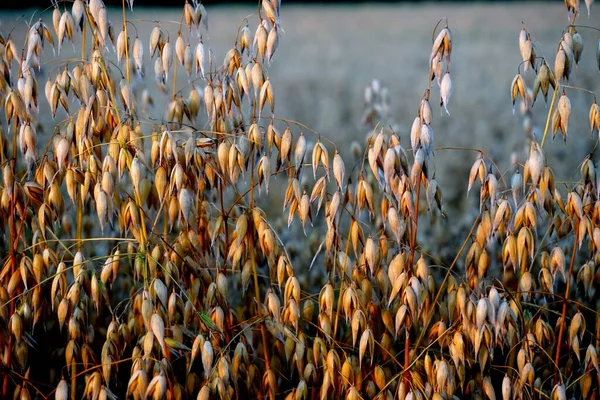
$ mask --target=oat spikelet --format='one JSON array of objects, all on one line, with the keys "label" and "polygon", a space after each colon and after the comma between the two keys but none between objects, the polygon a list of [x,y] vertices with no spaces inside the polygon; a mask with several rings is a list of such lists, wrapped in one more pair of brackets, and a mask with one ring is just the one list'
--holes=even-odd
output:
[{"label": "oat spikelet", "polygon": [[344,181],[345,170],[345,166],[342,158],[336,149],[333,161],[333,174],[339,189],[341,191],[343,187]]},{"label": "oat spikelet", "polygon": [[[519,37],[519,50],[522,58],[524,70],[528,71],[533,64],[531,60],[532,59],[533,45],[530,36],[529,32],[523,26],[520,32]],[[535,62],[535,59],[532,61]]]},{"label": "oat spikelet", "polygon": [[263,20],[259,25],[254,36],[253,47],[257,57],[260,57],[260,61],[264,61],[267,45],[268,35],[267,30],[268,26],[266,20]]},{"label": "oat spikelet", "polygon": [[200,71],[200,75],[202,79],[205,79],[206,54],[205,47],[201,37],[201,39],[196,47],[195,56],[195,65],[196,75],[198,75],[198,71]]},{"label": "oat spikelet", "polygon": [[449,116],[450,114],[448,108],[448,103],[452,94],[452,85],[450,75],[447,71],[443,77],[441,82],[440,89],[440,94],[441,98],[440,107],[441,105]]},{"label": "oat spikelet", "polygon": [[269,64],[271,64],[273,56],[277,49],[279,45],[279,25],[275,24],[268,34],[267,42],[266,47],[266,58]]},{"label": "oat spikelet", "polygon": [[170,69],[172,65],[173,60],[172,47],[168,39],[167,40],[165,44],[164,44],[160,54],[161,54],[162,66],[164,72],[165,78],[165,82],[168,81],[168,77]]},{"label": "oat spikelet", "polygon": [[140,77],[144,77],[143,58],[143,45],[140,39],[136,35],[132,48],[132,55],[137,72]]},{"label": "oat spikelet", "polygon": [[73,3],[71,11],[72,16],[76,27],[81,31],[83,27],[84,19],[84,8],[83,1],[81,0],[75,0]]}]

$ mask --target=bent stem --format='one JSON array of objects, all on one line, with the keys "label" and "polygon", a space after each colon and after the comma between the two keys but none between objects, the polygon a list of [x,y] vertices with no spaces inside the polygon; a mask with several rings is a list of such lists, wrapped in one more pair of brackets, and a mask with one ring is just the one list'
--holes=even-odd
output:
[{"label": "bent stem", "polygon": [[[552,116],[552,114],[556,100],[557,94],[560,88],[559,82],[555,78],[554,90],[550,107],[548,112],[545,126],[541,143],[542,150],[543,149],[547,136]],[[575,26],[577,17],[579,12],[575,12],[573,16],[570,26]]]},{"label": "bent stem", "polygon": [[[16,211],[15,208],[16,196],[15,185],[13,182],[12,194],[9,200],[9,218],[8,222],[9,226],[9,259],[11,271],[10,270],[11,277],[15,272],[18,237],[16,228],[15,215]],[[16,115],[13,120],[13,158],[11,162],[13,176],[16,176],[17,162],[17,138],[18,132],[17,119]],[[13,341],[11,337],[8,343],[8,351],[6,365],[11,369],[13,346]],[[6,374],[3,381],[2,390],[2,397],[6,398],[8,394],[9,374]],[[16,308],[16,298],[20,294],[18,293],[10,302],[10,315],[14,315]],[[4,152],[2,148],[0,148],[0,152]]]},{"label": "bent stem", "polygon": [[556,101],[557,93],[559,90],[559,85],[558,81],[555,80],[555,87],[552,98],[548,113],[541,143],[542,150],[544,147],[549,129],[552,116],[552,112],[554,108]]},{"label": "bent stem", "polygon": [[125,4],[125,0],[122,0],[122,6],[123,24],[123,28],[125,36],[125,62],[126,78],[128,83],[130,83],[130,77],[129,48],[128,50],[129,43],[127,27],[126,9]]},{"label": "bent stem", "polygon": [[[335,338],[336,336],[341,308],[341,302],[343,285],[345,273],[346,268],[349,257],[348,255],[350,247],[351,238],[350,233],[347,238],[346,247],[345,249],[344,260],[341,267],[340,276],[340,283],[338,293],[338,301],[336,309],[333,333],[332,337]],[[350,214],[352,221],[356,221],[356,213],[358,202],[357,196],[354,196],[354,199],[352,207],[352,214]],[[367,150],[363,154],[361,165],[360,175],[364,169],[366,158],[367,160]],[[331,279],[334,280],[335,278],[335,260],[334,262],[334,266],[332,269],[332,274]],[[367,149],[370,144],[370,139],[367,147]],[[348,190],[348,185],[345,189]],[[339,219],[338,221],[338,228],[339,226]]]},{"label": "bent stem", "polygon": [[[417,189],[415,209],[415,214],[414,223],[411,234],[410,250],[407,275],[409,280],[411,278],[414,262],[414,257],[416,245],[416,241],[418,230],[419,210],[421,179],[421,173],[417,180]],[[404,367],[404,374],[403,379],[405,384],[408,385],[409,381],[410,349],[410,327],[405,328],[406,333]]]},{"label": "bent stem", "polygon": [[557,346],[555,358],[555,364],[557,367],[557,373],[555,376],[555,384],[563,380],[560,373],[560,369],[558,368],[560,359],[561,347],[562,338],[566,321],[565,321],[567,310],[567,306],[568,302],[571,283],[571,274],[572,276],[579,238],[579,220],[575,225],[575,235],[569,268],[568,274],[566,280],[566,285],[560,322],[558,338],[556,345]]},{"label": "bent stem", "polygon": [[[476,229],[480,220],[481,216],[481,211],[475,219],[468,234],[457,253],[453,260],[451,264],[448,268],[443,280],[438,289],[435,297],[432,304],[437,304],[442,293],[443,289],[445,285],[452,273],[459,259],[466,247],[469,241]],[[429,325],[433,319],[434,311],[432,308],[431,311],[427,314],[426,323],[422,327],[421,332],[413,346],[416,350],[424,337]],[[421,353],[417,358],[421,356]]]},{"label": "bent stem", "polygon": [[[254,237],[254,232],[250,232],[249,238],[250,242],[249,250],[250,254],[254,288],[254,295],[257,303],[256,305],[258,309],[257,314],[263,314],[261,303],[260,289],[258,282],[258,277],[256,261]],[[249,195],[249,207],[248,211],[251,213],[255,206],[254,196],[255,180],[255,161],[254,148],[251,153],[252,166],[251,171],[251,179]],[[269,353],[269,346],[266,335],[264,322],[260,326],[261,338],[263,346],[263,351],[265,359],[265,363],[266,371],[270,371],[271,369]],[[274,400],[274,396],[272,388],[269,388],[268,393],[270,400]]]}]

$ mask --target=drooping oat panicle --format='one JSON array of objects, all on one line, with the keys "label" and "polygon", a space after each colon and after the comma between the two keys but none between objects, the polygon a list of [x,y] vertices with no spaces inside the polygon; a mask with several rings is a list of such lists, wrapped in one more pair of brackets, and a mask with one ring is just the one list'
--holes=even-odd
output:
[{"label": "drooping oat panicle", "polygon": [[42,50],[42,39],[37,31],[33,31],[28,34],[27,43],[26,57],[25,62],[27,66],[34,67],[35,63],[39,63]]},{"label": "drooping oat panicle", "polygon": [[182,66],[185,66],[184,61],[184,56],[186,45],[183,36],[180,31],[179,33],[178,31],[178,36],[175,43],[175,53],[179,62]]},{"label": "drooping oat panicle", "polygon": [[419,109],[418,114],[420,118],[422,123],[431,125],[432,121],[432,111],[431,106],[429,100],[429,90],[427,90],[424,95],[419,105]]},{"label": "drooping oat panicle", "polygon": [[69,387],[67,381],[63,378],[59,383],[56,389],[55,398],[55,400],[68,400],[69,394]]},{"label": "drooping oat panicle", "polygon": [[189,43],[187,43],[183,51],[183,57],[182,64],[189,78],[191,77],[194,60],[193,52]]},{"label": "drooping oat panicle", "polygon": [[[526,72],[533,64],[531,59],[532,55],[533,45],[530,36],[529,32],[522,26],[519,36],[519,49],[523,63],[524,69]],[[532,61],[535,62],[535,59]]]},{"label": "drooping oat panicle", "polygon": [[450,63],[450,58],[452,47],[452,35],[450,30],[448,27],[444,27],[438,34],[434,40],[431,51],[429,61],[430,68],[431,67],[433,60],[437,55],[438,53],[446,57],[446,62],[448,66]]},{"label": "drooping oat panicle", "polygon": [[203,25],[206,31],[208,31],[209,27],[208,20],[208,15],[207,11],[205,7],[202,3],[198,2],[194,10],[195,14],[194,20],[197,27],[201,24]]},{"label": "drooping oat panicle", "polygon": [[57,34],[58,35],[59,22],[61,17],[61,15],[60,11],[58,7],[54,7],[53,10],[52,19],[53,27],[56,35]]},{"label": "drooping oat panicle", "polygon": [[168,80],[168,76],[173,62],[173,50],[168,38],[167,39],[162,48],[160,53],[162,64],[162,68],[164,72],[165,80],[165,84]]},{"label": "drooping oat panicle", "polygon": [[71,13],[76,27],[81,31],[83,27],[84,17],[84,8],[83,1],[81,0],[75,0],[73,3],[71,10]]},{"label": "drooping oat panicle", "polygon": [[588,20],[590,17],[592,5],[594,1],[595,0],[585,0],[586,10],[587,8]]},{"label": "drooping oat panicle", "polygon": [[193,196],[189,188],[183,188],[179,193],[178,197],[179,207],[181,211],[184,220],[187,225],[192,225],[192,220],[193,216],[192,212],[194,207],[194,203]]},{"label": "drooping oat panicle", "polygon": [[433,209],[434,204],[439,211],[443,210],[442,209],[442,195],[440,187],[436,179],[431,179],[428,184],[426,193],[426,197],[429,211]]},{"label": "drooping oat panicle", "polygon": [[160,55],[160,50],[162,46],[162,43],[164,39],[164,34],[162,30],[158,24],[156,24],[151,32],[149,43],[149,47],[150,57],[154,57],[154,56],[158,49]]},{"label": "drooping oat panicle", "polygon": [[160,374],[155,375],[153,379],[148,383],[147,389],[144,395],[144,398],[149,399],[157,400],[165,397],[168,389],[166,377],[162,373],[158,373]]},{"label": "drooping oat panicle", "polygon": [[344,162],[341,156],[336,149],[333,160],[333,174],[337,184],[339,190],[342,190],[344,182],[345,168]]},{"label": "drooping oat panicle", "polygon": [[483,155],[480,155],[477,159],[472,166],[470,170],[468,187],[467,194],[469,193],[476,179],[479,178],[480,182],[483,184],[485,180],[486,168],[483,158]]},{"label": "drooping oat panicle", "polygon": [[565,5],[567,8],[569,21],[571,21],[572,16],[580,14],[579,13],[579,0],[565,0]]},{"label": "drooping oat panicle", "polygon": [[161,58],[156,58],[154,62],[154,66],[155,82],[159,88],[160,89],[164,92],[166,92],[166,76]]},{"label": "drooping oat panicle", "polygon": [[117,39],[116,52],[117,56],[117,60],[120,64],[122,58],[124,58],[126,53],[126,45],[128,45],[127,41],[126,40],[126,34],[125,29],[122,29],[119,34]]},{"label": "drooping oat panicle", "polygon": [[196,28],[198,24],[195,19],[195,14],[194,7],[186,0],[184,5],[184,9],[183,14],[184,12],[185,23],[190,26],[190,31],[193,24]]},{"label": "drooping oat panicle", "polygon": [[107,12],[106,8],[103,3],[98,12],[98,17],[96,20],[97,25],[98,25],[100,46],[107,48],[107,39],[109,36],[109,24]]},{"label": "drooping oat panicle", "polygon": [[269,156],[263,155],[259,161],[257,168],[259,184],[265,183],[265,187],[267,194],[269,191],[269,185],[271,177],[271,166]]},{"label": "drooping oat panicle", "polygon": [[515,111],[515,104],[517,96],[521,96],[523,101],[527,106],[526,86],[525,82],[521,74],[519,72],[514,78],[511,85],[511,97],[513,105],[513,115]]},{"label": "drooping oat panicle", "polygon": [[[530,147],[529,158],[526,165],[528,173],[531,177],[532,184],[535,188],[540,181],[542,174],[543,169],[545,165],[545,158],[542,150],[538,143],[532,140]],[[525,175],[523,180],[526,182]]]},{"label": "drooping oat panicle", "polygon": [[270,0],[262,0],[262,7],[265,14],[264,14],[270,22],[271,26],[276,26],[274,25],[279,24],[279,16],[277,11]]},{"label": "drooping oat panicle", "polygon": [[195,68],[197,76],[200,70],[200,75],[202,79],[205,79],[205,68],[207,60],[206,57],[206,52],[204,44],[201,37],[200,40],[196,47],[195,56]]},{"label": "drooping oat panicle", "polygon": [[88,5],[88,9],[92,17],[97,21],[98,19],[99,12],[100,8],[104,6],[104,4],[102,0],[89,0]]},{"label": "drooping oat panicle", "polygon": [[448,108],[448,103],[452,94],[452,85],[450,75],[447,71],[443,76],[440,87],[440,93],[441,99],[440,106],[443,107],[447,114],[450,115]]},{"label": "drooping oat panicle", "polygon": [[135,112],[134,96],[131,90],[129,83],[125,79],[121,79],[119,84],[121,96],[126,110],[129,114],[134,114]]},{"label": "drooping oat panicle", "polygon": [[571,110],[571,104],[569,99],[564,91],[559,99],[557,107],[553,114],[552,119],[552,123],[553,135],[555,136],[559,128],[563,137],[566,143],[567,135],[568,123]]},{"label": "drooping oat panicle", "polygon": [[576,65],[579,64],[584,47],[584,44],[583,39],[580,33],[576,31],[575,31],[571,33],[572,43],[572,49],[573,53],[574,61]]},{"label": "drooping oat panicle", "polygon": [[512,175],[511,182],[511,189],[515,206],[515,207],[518,206],[518,196],[521,191],[522,191],[523,187],[523,179],[522,174],[521,174],[519,169],[518,168],[513,176]]},{"label": "drooping oat panicle", "polygon": [[10,68],[12,65],[13,60],[19,57],[15,44],[12,38],[9,37],[6,41],[4,46],[5,50],[6,63],[9,68],[4,68],[4,78],[6,82],[10,82]]},{"label": "drooping oat panicle", "polygon": [[430,68],[431,70],[431,79],[437,79],[437,83],[439,87],[440,86],[443,75],[443,69],[444,67],[442,54],[438,52],[434,58],[432,59],[432,63]]},{"label": "drooping oat panicle", "polygon": [[419,117],[414,118],[410,133],[411,146],[414,153],[416,150],[420,145],[420,138],[422,126],[421,118]]},{"label": "drooping oat panicle", "polygon": [[105,225],[109,220],[109,216],[110,212],[109,208],[109,200],[106,192],[102,189],[100,184],[96,184],[94,191],[94,195],[96,206],[96,210],[101,230],[103,233]]},{"label": "drooping oat panicle", "polygon": [[65,11],[60,18],[58,25],[57,35],[58,47],[58,52],[59,54],[63,42],[66,37],[74,44],[74,38],[73,34],[75,29],[75,23],[71,14],[67,11]]},{"label": "drooping oat panicle", "polygon": [[547,103],[547,99],[548,91],[550,86],[555,87],[555,80],[554,76],[552,72],[548,66],[545,60],[544,60],[541,65],[535,79],[533,89],[533,101],[535,102],[539,90],[541,90],[544,97],[544,99]]},{"label": "drooping oat panicle", "polygon": [[596,48],[596,60],[599,70],[600,68],[600,40],[599,38]]},{"label": "drooping oat panicle", "polygon": [[[267,38],[266,49],[265,57],[269,64],[271,64],[274,54],[279,46],[279,24],[275,24],[270,31]],[[267,4],[270,0],[266,0]]]},{"label": "drooping oat panicle", "polygon": [[275,104],[273,87],[272,86],[271,81],[268,79],[264,81],[260,90],[260,94],[259,101],[260,105],[259,110],[259,118],[263,108],[267,101],[268,101],[271,109],[271,113],[274,114],[274,108]]},{"label": "drooping oat panicle", "polygon": [[160,346],[163,351],[163,354],[166,354],[167,349],[165,343],[165,327],[163,319],[156,313],[154,313],[151,318],[151,324],[152,332],[159,343]]},{"label": "drooping oat panicle", "polygon": [[268,0],[271,2],[272,6],[273,7],[275,11],[278,16],[280,15],[281,7],[281,0]]},{"label": "drooping oat panicle", "polygon": [[306,140],[304,135],[302,131],[301,131],[296,143],[294,150],[294,158],[295,172],[296,176],[298,176],[302,167],[304,160],[306,152]]},{"label": "drooping oat panicle", "polygon": [[245,52],[249,54],[252,54],[252,34],[247,24],[240,31],[240,51],[242,54]]},{"label": "drooping oat panicle", "polygon": [[589,112],[589,122],[591,133],[593,136],[594,129],[598,129],[600,133],[600,107],[597,103],[595,98],[594,101],[591,106]]},{"label": "drooping oat panicle", "polygon": [[143,45],[140,39],[136,35],[132,48],[132,55],[137,72],[140,77],[144,77],[143,56]]},{"label": "drooping oat panicle", "polygon": [[8,163],[6,163],[3,169],[3,177],[4,189],[8,195],[8,196],[12,196],[14,185],[15,179],[12,166]]},{"label": "drooping oat panicle", "polygon": [[419,138],[419,142],[425,153],[425,158],[427,158],[434,154],[434,133],[432,127],[427,123],[423,123],[421,126],[421,130]]},{"label": "drooping oat panicle", "polygon": [[250,76],[251,80],[254,90],[254,95],[255,99],[259,99],[259,94],[262,88],[265,81],[265,75],[263,69],[262,64],[258,62],[254,62],[252,65],[252,68]]},{"label": "drooping oat panicle", "polygon": [[253,46],[252,46],[255,52],[256,57],[260,57],[260,61],[265,61],[265,55],[267,47],[268,35],[268,26],[266,20],[262,20],[257,29],[254,36]]},{"label": "drooping oat panicle", "polygon": [[[23,76],[20,77],[17,82],[17,87],[19,92],[21,96],[22,101],[27,113],[30,115],[37,110],[37,85],[33,73],[30,69],[26,69],[23,73]],[[68,79],[63,87],[68,87],[69,82]]]},{"label": "drooping oat panicle", "polygon": [[244,68],[238,68],[235,75],[236,84],[241,96],[247,96],[251,95],[250,88],[250,84]]},{"label": "drooping oat panicle", "polygon": [[322,144],[319,139],[315,145],[314,145],[311,158],[311,163],[313,171],[313,176],[316,181],[316,174],[321,157],[321,155],[324,150]]},{"label": "drooping oat panicle", "polygon": [[239,51],[236,47],[232,47],[227,53],[224,59],[223,68],[227,71],[227,75],[232,75],[235,70],[241,67],[241,55]]},{"label": "drooping oat panicle", "polygon": [[564,79],[565,80],[569,80],[569,77],[571,69],[571,63],[570,59],[569,54],[573,54],[569,47],[567,43],[563,40],[559,46],[559,48],[556,54],[554,68],[554,72],[557,82],[559,82]]}]

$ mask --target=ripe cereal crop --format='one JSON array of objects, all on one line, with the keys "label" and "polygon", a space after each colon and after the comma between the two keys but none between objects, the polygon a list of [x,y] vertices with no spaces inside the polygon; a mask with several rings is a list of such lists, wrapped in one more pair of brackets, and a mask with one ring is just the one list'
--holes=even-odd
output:
[{"label": "ripe cereal crop", "polygon": [[[600,113],[593,78],[583,87],[584,63],[600,70],[600,31],[591,15],[592,1],[565,0],[563,27],[553,28],[555,43],[541,43],[524,20],[514,32],[515,66],[504,84],[508,125],[523,126],[514,134],[522,152],[436,144],[449,125],[444,121],[481,118],[460,105],[455,77],[461,37],[453,35],[451,17],[422,28],[431,38],[427,46],[409,54],[427,66],[413,83],[420,92],[405,122],[397,116],[388,82],[373,79],[364,90],[364,110],[354,119],[362,123],[364,136],[347,144],[303,121],[282,117],[277,104],[282,95],[270,71],[284,62],[286,6],[278,0],[260,0],[250,16],[227,20],[231,41],[223,48],[213,48],[211,9],[196,1],[184,1],[177,20],[137,20],[137,3],[124,0],[118,14],[99,0],[53,1],[48,8],[17,20],[25,33],[4,23],[0,32],[0,167],[0,397],[8,399],[410,399],[596,399],[600,390],[600,322],[596,287],[600,275],[600,172],[595,166],[600,129]],[[584,139],[592,144],[574,171],[564,171],[549,149],[558,146],[582,148]],[[468,157],[471,165],[450,183],[438,160],[446,154]],[[447,204],[445,190],[460,192],[467,205]]]}]

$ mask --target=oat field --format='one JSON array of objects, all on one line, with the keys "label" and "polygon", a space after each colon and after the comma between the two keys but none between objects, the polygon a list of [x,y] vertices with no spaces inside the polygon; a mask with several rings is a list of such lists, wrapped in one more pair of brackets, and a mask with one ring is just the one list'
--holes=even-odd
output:
[{"label": "oat field", "polygon": [[595,167],[600,126],[600,35],[599,12],[593,2],[482,4],[416,4],[301,7],[276,0],[258,0],[256,7],[204,6],[194,0],[169,9],[147,8],[124,0],[122,8],[107,8],[101,0],[50,2],[47,9],[0,13],[0,258],[0,399],[206,399],[210,398],[363,399],[538,399],[597,398],[600,390],[600,321],[596,286],[600,280],[600,171]]},{"label": "oat field", "polygon": [[[564,28],[568,23],[564,5],[557,3],[532,2],[521,4],[424,4],[372,5],[304,7],[297,5],[287,6],[283,17],[285,33],[280,51],[281,59],[268,69],[273,80],[280,116],[302,122],[338,143],[364,140],[365,130],[361,120],[364,110],[364,89],[372,79],[379,79],[389,91],[391,113],[402,137],[407,140],[416,103],[420,98],[427,78],[422,76],[429,59],[418,51],[431,42],[431,29],[439,19],[445,17],[453,24],[456,38],[454,68],[454,93],[451,118],[440,118],[443,129],[437,139],[438,146],[474,147],[490,152],[503,170],[509,169],[511,153],[516,152],[521,160],[525,157],[527,145],[523,140],[521,120],[513,117],[507,85],[513,78],[520,59],[514,31],[519,31],[522,20],[534,35],[540,54],[553,55],[558,26]],[[206,41],[219,61],[224,57],[234,35],[230,25],[255,12],[251,7],[232,6],[212,7],[210,15],[210,29]],[[574,150],[557,141],[548,150],[555,161],[566,164],[556,171],[561,180],[568,179],[579,162],[596,143],[584,134],[584,123],[576,127],[581,134]],[[464,176],[475,155],[451,152],[439,154],[439,171],[445,183],[456,176]],[[156,15],[165,16],[164,21],[179,21],[180,11],[175,9],[150,9],[139,7],[132,17],[141,37],[149,37]],[[580,65],[572,83],[597,91],[600,83],[595,60],[591,57]],[[4,13],[0,19],[4,31],[15,29],[14,36],[22,41],[26,32],[27,12]],[[445,189],[447,199],[464,209],[464,185],[448,184]],[[159,111],[165,100],[154,85],[147,85],[157,105],[148,113],[159,120],[164,116]],[[545,104],[538,101],[534,123],[537,132],[543,129]],[[61,60],[73,55],[71,46],[67,45],[63,54],[50,64],[58,69]],[[176,37],[177,24],[165,23],[165,28]],[[119,21],[121,10],[109,10],[111,20]],[[598,27],[597,20],[583,17],[583,23]],[[574,101],[588,101],[585,95],[576,94]],[[145,61],[151,73],[150,58],[145,54]],[[21,23],[12,22],[23,16]],[[582,112],[580,120],[587,116]]]}]

